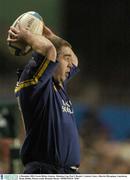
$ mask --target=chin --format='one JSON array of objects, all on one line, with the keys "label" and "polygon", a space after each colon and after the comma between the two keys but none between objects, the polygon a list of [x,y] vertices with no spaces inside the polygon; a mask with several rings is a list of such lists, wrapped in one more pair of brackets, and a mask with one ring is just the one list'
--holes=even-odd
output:
[{"label": "chin", "polygon": [[63,82],[68,78],[66,77],[65,77],[60,80]]}]

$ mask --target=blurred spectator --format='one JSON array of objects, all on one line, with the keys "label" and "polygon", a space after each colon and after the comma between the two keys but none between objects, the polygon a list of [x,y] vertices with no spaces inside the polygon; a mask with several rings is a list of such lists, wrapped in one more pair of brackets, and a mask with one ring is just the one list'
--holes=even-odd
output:
[{"label": "blurred spectator", "polygon": [[10,137],[14,137],[15,135],[15,122],[14,118],[11,113],[9,109],[10,108],[4,107],[2,107],[1,110],[1,114],[4,119],[6,119],[7,125],[7,129],[6,127],[7,131],[7,135],[5,136]]},{"label": "blurred spectator", "polygon": [[129,154],[130,144],[127,140],[127,142],[123,142],[111,141],[109,137],[109,132],[107,128],[100,122],[102,122],[99,118],[97,112],[93,111],[88,111],[90,112],[86,113],[86,117],[82,124],[81,128],[80,129],[81,141],[80,139],[81,145],[81,161],[80,172],[83,173],[88,174],[86,173],[93,174],[110,174],[108,173],[117,174],[129,174],[130,172],[130,161]]},{"label": "blurred spectator", "polygon": [[8,173],[9,171],[10,152],[10,147],[13,141],[12,136],[13,138],[14,133],[13,128],[15,127],[14,120],[14,119],[9,110],[7,107],[2,107],[0,111],[0,163],[1,161],[0,166],[0,171],[3,173]]},{"label": "blurred spectator", "polygon": [[90,110],[86,113],[85,119],[82,124],[80,130],[80,134],[82,138],[83,136],[84,143],[85,143],[87,148],[88,148],[93,145],[93,143],[99,139],[101,140],[106,139],[104,140],[108,139],[109,136],[107,127],[104,126],[101,122],[96,111]]},{"label": "blurred spectator", "polygon": [[9,129],[7,119],[4,117],[3,116],[0,112],[0,137],[5,137],[9,136]]}]

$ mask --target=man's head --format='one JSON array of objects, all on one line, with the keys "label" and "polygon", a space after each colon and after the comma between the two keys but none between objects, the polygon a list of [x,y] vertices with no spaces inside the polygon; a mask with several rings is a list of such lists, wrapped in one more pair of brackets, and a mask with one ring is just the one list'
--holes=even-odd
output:
[{"label": "man's head", "polygon": [[58,55],[57,59],[59,62],[58,66],[57,66],[53,76],[55,80],[56,80],[61,83],[62,82],[68,77],[70,70],[73,64],[72,61],[73,63],[74,54],[72,50],[69,46],[62,46],[58,51]]},{"label": "man's head", "polygon": [[62,38],[61,38],[53,33],[47,26],[44,26],[43,33],[44,36],[52,42],[56,49],[57,53],[57,59],[59,62],[59,63],[53,75],[54,79],[60,83],[62,83],[68,76],[71,68],[73,64],[77,66],[78,64],[78,60],[76,56],[72,50],[72,47],[70,43]]}]

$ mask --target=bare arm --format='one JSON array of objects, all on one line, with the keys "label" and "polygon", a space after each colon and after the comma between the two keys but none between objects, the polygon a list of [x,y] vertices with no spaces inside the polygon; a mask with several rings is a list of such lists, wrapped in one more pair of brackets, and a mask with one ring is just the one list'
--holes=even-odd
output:
[{"label": "bare arm", "polygon": [[64,46],[67,46],[71,48],[72,52],[72,64],[75,64],[73,65],[78,66],[78,59],[74,52],[73,51],[71,45],[65,40],[55,34],[46,26],[44,26],[43,33],[43,35],[53,43],[59,53],[60,49]]},{"label": "bare arm", "polygon": [[51,41],[50,41],[45,37],[40,35],[32,34],[31,32],[24,28],[20,27],[19,26],[19,30],[13,27],[10,27],[9,31],[8,32],[8,36],[7,41],[10,42],[16,42],[20,41],[31,46],[32,48],[32,49],[41,54],[44,56],[46,56],[49,60],[54,61],[56,61],[56,57],[57,55],[56,50],[54,46]]},{"label": "bare arm", "polygon": [[53,43],[57,50],[58,50],[63,46],[69,46],[71,49],[71,45],[68,43],[70,42],[68,42],[62,38],[53,33],[47,26],[44,26],[43,33],[43,35]]}]

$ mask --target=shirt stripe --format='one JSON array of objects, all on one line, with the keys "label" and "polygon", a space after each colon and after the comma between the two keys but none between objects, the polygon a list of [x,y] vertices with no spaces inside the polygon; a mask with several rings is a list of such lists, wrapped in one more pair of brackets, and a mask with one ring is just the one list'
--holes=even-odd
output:
[{"label": "shirt stripe", "polygon": [[47,60],[46,57],[40,66],[38,70],[35,74],[32,79],[27,80],[20,82],[18,82],[15,88],[15,93],[16,93],[22,89],[29,86],[37,84],[39,79],[43,74],[47,68],[49,64],[50,60]]}]

